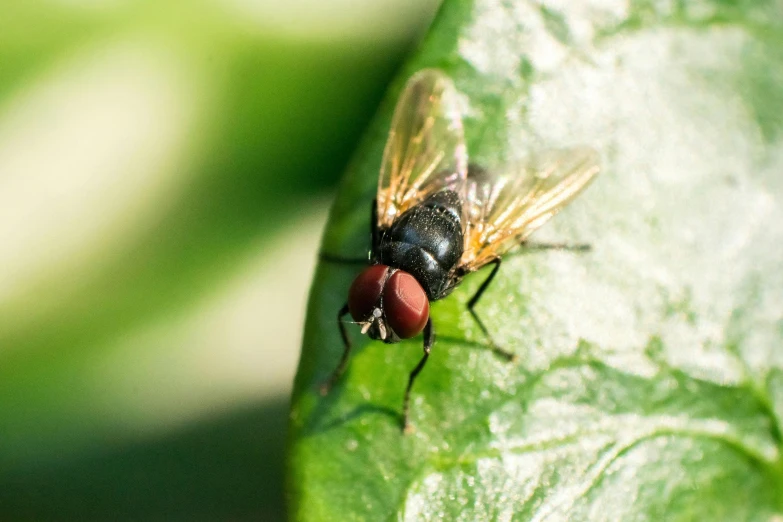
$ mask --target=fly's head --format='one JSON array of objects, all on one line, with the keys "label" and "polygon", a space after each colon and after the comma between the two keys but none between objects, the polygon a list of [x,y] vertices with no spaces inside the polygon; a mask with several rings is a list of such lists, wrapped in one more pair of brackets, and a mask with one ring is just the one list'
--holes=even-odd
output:
[{"label": "fly's head", "polygon": [[422,331],[429,318],[429,302],[425,292],[416,279],[406,272],[383,265],[373,265],[357,276],[350,288],[348,300],[349,310],[354,320],[362,326],[362,332],[377,340],[381,340],[386,343],[395,343],[415,336]]}]

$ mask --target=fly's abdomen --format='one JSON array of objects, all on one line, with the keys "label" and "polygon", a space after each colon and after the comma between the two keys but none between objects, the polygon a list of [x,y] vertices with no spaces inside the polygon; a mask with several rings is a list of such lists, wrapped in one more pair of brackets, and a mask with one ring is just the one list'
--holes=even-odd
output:
[{"label": "fly's abdomen", "polygon": [[461,221],[461,203],[457,194],[450,191],[443,191],[434,195],[402,214],[383,235],[380,246],[380,259],[382,263],[408,272],[418,280],[432,301],[445,296],[444,292],[448,285],[449,273],[461,258],[463,251],[463,237]]}]

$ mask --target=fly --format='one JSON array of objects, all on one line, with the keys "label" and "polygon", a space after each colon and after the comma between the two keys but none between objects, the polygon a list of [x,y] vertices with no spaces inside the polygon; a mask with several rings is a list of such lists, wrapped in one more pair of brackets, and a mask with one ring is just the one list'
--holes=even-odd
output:
[{"label": "fly", "polygon": [[[467,308],[495,353],[510,361],[516,358],[512,353],[497,345],[475,310],[477,303],[497,274],[504,254],[521,244],[533,248],[587,249],[587,245],[529,245],[527,238],[580,192],[599,172],[597,154],[590,148],[573,148],[542,153],[531,160],[494,172],[468,164],[458,93],[452,81],[440,70],[426,69],[417,73],[408,81],[396,106],[381,165],[377,194],[371,210],[371,240],[370,265],[357,276],[349,289],[347,301],[338,314],[338,323],[344,346],[342,359],[321,389],[322,394],[328,393],[347,368],[351,345],[343,318],[349,313],[368,337],[391,344],[423,333],[423,357],[409,375],[402,408],[402,427],[405,432],[410,432],[409,413],[410,394],[415,380],[427,362],[435,339],[435,330],[429,312],[430,303],[448,296],[468,274],[488,265],[492,266],[488,276],[468,302]],[[324,254],[324,259],[341,260]]]}]

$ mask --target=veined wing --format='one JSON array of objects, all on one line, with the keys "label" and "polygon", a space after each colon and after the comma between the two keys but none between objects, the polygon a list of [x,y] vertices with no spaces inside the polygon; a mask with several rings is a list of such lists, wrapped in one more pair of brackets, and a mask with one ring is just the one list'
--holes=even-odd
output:
[{"label": "veined wing", "polygon": [[478,269],[527,239],[530,234],[553,216],[584,189],[599,171],[598,153],[588,148],[575,148],[547,152],[526,163],[495,173],[472,167],[468,176],[465,202],[467,227],[465,233],[465,246],[460,265],[468,272]]},{"label": "veined wing", "polygon": [[381,166],[377,197],[378,223],[381,229],[390,226],[396,217],[435,192],[446,189],[457,191],[460,196],[464,195],[467,170],[467,156],[457,90],[450,78],[439,70],[425,69],[415,74],[407,83],[396,107]]}]

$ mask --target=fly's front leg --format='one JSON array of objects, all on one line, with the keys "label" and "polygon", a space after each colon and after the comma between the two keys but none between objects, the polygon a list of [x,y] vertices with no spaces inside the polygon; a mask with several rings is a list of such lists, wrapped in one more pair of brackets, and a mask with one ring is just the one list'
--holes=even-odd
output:
[{"label": "fly's front leg", "polygon": [[369,257],[361,258],[353,258],[334,255],[323,252],[319,253],[319,260],[330,263],[348,265],[369,265],[370,263]]},{"label": "fly's front leg", "polygon": [[380,240],[380,232],[378,227],[377,210],[377,197],[373,202],[371,206],[370,226],[371,234],[371,247],[372,257],[376,256]]},{"label": "fly's front leg", "polygon": [[493,351],[500,356],[510,361],[516,360],[517,356],[514,354],[501,348],[496,344],[488,330],[476,312],[474,308],[483,294],[495,277],[500,268],[501,262],[501,258],[497,258],[489,263],[493,265],[492,270],[487,278],[481,285],[474,295],[469,301],[467,305],[468,310],[478,325],[481,330],[488,340]]},{"label": "fly's front leg", "polygon": [[338,264],[346,264],[369,265],[376,254],[378,245],[380,240],[380,232],[378,228],[377,217],[377,199],[374,199],[371,208],[370,222],[371,240],[371,256],[361,258],[345,257],[324,252],[319,252],[319,259],[326,262]]},{"label": "fly's front leg", "polygon": [[409,422],[409,413],[410,393],[416,377],[420,373],[428,359],[432,347],[435,341],[435,333],[431,318],[429,318],[423,330],[424,342],[423,346],[424,354],[417,366],[413,369],[409,376],[408,384],[405,393],[403,405],[402,422],[402,428],[404,433],[411,433],[413,429]]},{"label": "fly's front leg", "polygon": [[331,375],[328,380],[321,385],[320,390],[321,395],[326,395],[340,378],[344,372],[348,363],[351,347],[351,343],[344,323],[342,319],[345,315],[349,314],[349,308],[347,302],[340,310],[338,313],[338,324],[344,345],[344,351],[341,359],[338,365]]}]

